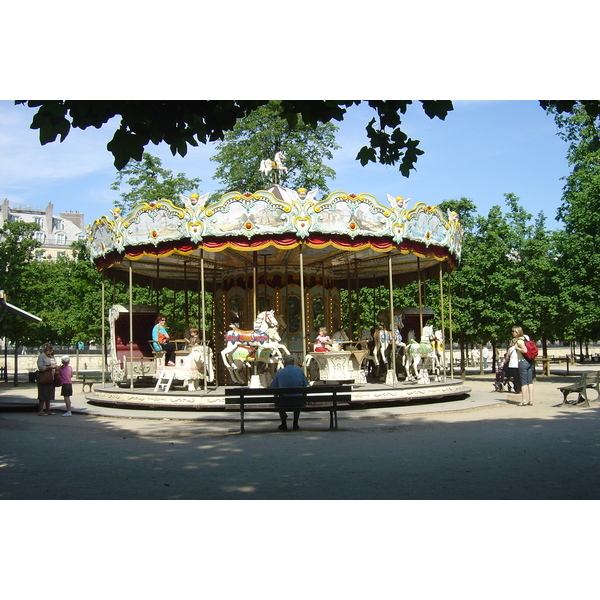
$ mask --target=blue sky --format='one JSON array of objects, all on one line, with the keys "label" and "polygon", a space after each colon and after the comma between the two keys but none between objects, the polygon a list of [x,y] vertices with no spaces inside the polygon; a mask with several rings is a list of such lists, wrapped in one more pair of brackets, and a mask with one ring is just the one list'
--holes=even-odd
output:
[{"label": "blue sky", "polygon": [[[464,197],[474,200],[480,214],[486,214],[492,205],[504,205],[504,193],[513,193],[520,197],[523,206],[534,215],[544,211],[549,229],[560,226],[555,220],[564,184],[560,179],[570,172],[566,159],[567,144],[558,138],[555,121],[542,110],[537,101],[491,100],[466,101],[454,101],[454,109],[444,121],[428,118],[417,101],[410,107],[403,121],[405,133],[419,141],[424,152],[408,179],[403,177],[397,168],[374,164],[363,167],[355,159],[357,152],[366,142],[365,126],[374,113],[366,106],[352,108],[339,126],[337,141],[341,148],[330,163],[337,175],[330,185],[331,191],[373,194],[381,203],[386,203],[386,195],[411,197],[411,206],[420,201],[435,205],[446,199]],[[8,198],[11,204],[26,204],[42,208],[52,201],[56,213],[63,211],[84,212],[86,224],[108,212],[120,193],[109,189],[116,176],[112,156],[105,148],[117,123],[110,123],[102,129],[72,130],[65,141],[40,146],[37,131],[28,128],[35,110],[7,101],[0,101],[0,199]],[[176,173],[183,172],[188,176],[202,178],[199,192],[213,192],[221,183],[212,180],[215,163],[209,159],[215,150],[209,145],[190,148],[186,157],[173,157],[165,144],[157,146],[149,145],[146,150],[162,159],[164,166]]]}]

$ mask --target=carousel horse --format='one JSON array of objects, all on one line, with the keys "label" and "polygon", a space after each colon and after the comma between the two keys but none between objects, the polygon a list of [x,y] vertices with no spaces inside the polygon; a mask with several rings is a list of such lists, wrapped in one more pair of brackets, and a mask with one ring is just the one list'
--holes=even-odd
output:
[{"label": "carousel horse", "polygon": [[413,330],[409,331],[406,357],[407,361],[406,369],[407,371],[407,379],[410,381],[415,380],[421,383],[429,383],[429,378],[428,372],[425,367],[426,361],[430,362],[432,370],[436,371],[436,378],[439,378],[439,363],[435,354],[430,340],[433,336],[433,329],[430,325],[423,328],[423,332],[420,343],[415,338],[415,333]]},{"label": "carousel horse", "polygon": [[208,382],[214,381],[213,362],[213,350],[208,346],[197,345],[193,347],[187,355],[178,355],[175,372],[175,379],[181,379],[190,392],[199,389],[199,380],[204,378]]},{"label": "carousel horse", "polygon": [[283,366],[282,359],[284,354],[289,354],[288,349],[280,343],[281,339],[277,331],[279,325],[273,310],[260,312],[255,321],[253,330],[242,330],[232,326],[225,336],[226,346],[221,353],[222,359],[234,380],[239,383],[244,383],[243,368],[257,362],[261,362],[269,364],[277,364],[279,369]]},{"label": "carousel horse", "polygon": [[437,367],[437,380],[442,380],[442,373],[444,362],[444,353],[443,334],[441,330],[436,330],[431,340],[432,349],[437,362],[436,369]]},{"label": "carousel horse", "polygon": [[[403,320],[404,314],[401,307],[394,307],[393,312],[394,328],[401,332],[404,325]],[[386,329],[390,329],[390,321],[389,317],[390,313],[389,309],[381,309],[377,314],[377,322],[382,323]]]},{"label": "carousel horse", "polygon": [[267,159],[263,159],[260,164],[259,170],[262,175],[266,178],[272,170],[283,171],[287,174],[288,170],[283,164],[283,160],[287,157],[280,151],[275,154],[274,160]]},{"label": "carousel horse", "polygon": [[[430,350],[425,357],[424,365],[433,372],[435,373],[435,380],[439,382],[442,378],[441,373],[441,368],[442,362],[439,354],[436,350],[437,341],[434,346],[434,340],[436,336],[434,333],[433,326],[429,325],[424,327],[421,340],[421,345],[425,345],[429,347]],[[441,332],[439,332],[441,336]]]},{"label": "carousel horse", "polygon": [[388,362],[392,359],[388,355],[388,351],[392,346],[393,339],[395,334],[396,355],[400,360],[400,364],[404,366],[404,357],[406,345],[403,343],[401,334],[398,329],[394,332],[387,330],[381,326],[373,332],[374,346],[372,359],[377,369],[379,366],[379,356],[381,356],[381,360],[386,369],[388,368]]},{"label": "carousel horse", "polygon": [[195,365],[198,372],[209,382],[214,382],[213,359],[213,352],[211,347],[209,346],[198,345],[193,347],[190,351],[190,359]]}]

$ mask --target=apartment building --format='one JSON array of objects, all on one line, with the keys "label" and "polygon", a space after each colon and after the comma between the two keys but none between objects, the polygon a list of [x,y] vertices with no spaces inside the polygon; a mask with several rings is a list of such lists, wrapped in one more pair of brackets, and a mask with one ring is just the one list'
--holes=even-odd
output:
[{"label": "apartment building", "polygon": [[49,202],[45,209],[38,208],[31,205],[10,205],[9,200],[5,198],[2,203],[0,213],[0,228],[7,221],[19,221],[39,224],[40,230],[36,232],[35,237],[41,244],[41,248],[44,252],[44,258],[55,260],[60,256],[72,256],[71,245],[74,241],[85,238],[83,213],[75,212],[62,212],[57,216],[53,214],[53,204]]}]

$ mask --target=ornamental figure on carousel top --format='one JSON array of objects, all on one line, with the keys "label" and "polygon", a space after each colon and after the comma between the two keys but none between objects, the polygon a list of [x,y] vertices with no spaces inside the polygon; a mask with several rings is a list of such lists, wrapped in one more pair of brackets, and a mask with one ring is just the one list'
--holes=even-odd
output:
[{"label": "ornamental figure on carousel top", "polygon": [[282,162],[286,158],[282,151],[278,151],[274,156],[274,160],[266,159],[261,161],[259,169],[264,178],[268,178],[270,173],[273,172],[273,183],[278,184],[279,182],[279,174],[284,171],[287,176],[288,170]]}]

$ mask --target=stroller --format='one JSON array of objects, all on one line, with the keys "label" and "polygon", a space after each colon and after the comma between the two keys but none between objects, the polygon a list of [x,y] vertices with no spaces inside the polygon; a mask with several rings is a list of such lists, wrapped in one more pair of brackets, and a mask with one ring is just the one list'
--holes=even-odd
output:
[{"label": "stroller", "polygon": [[496,371],[494,385],[495,392],[501,392],[503,391],[512,392],[514,383],[513,384],[512,378],[509,377],[505,368],[500,368]]}]

